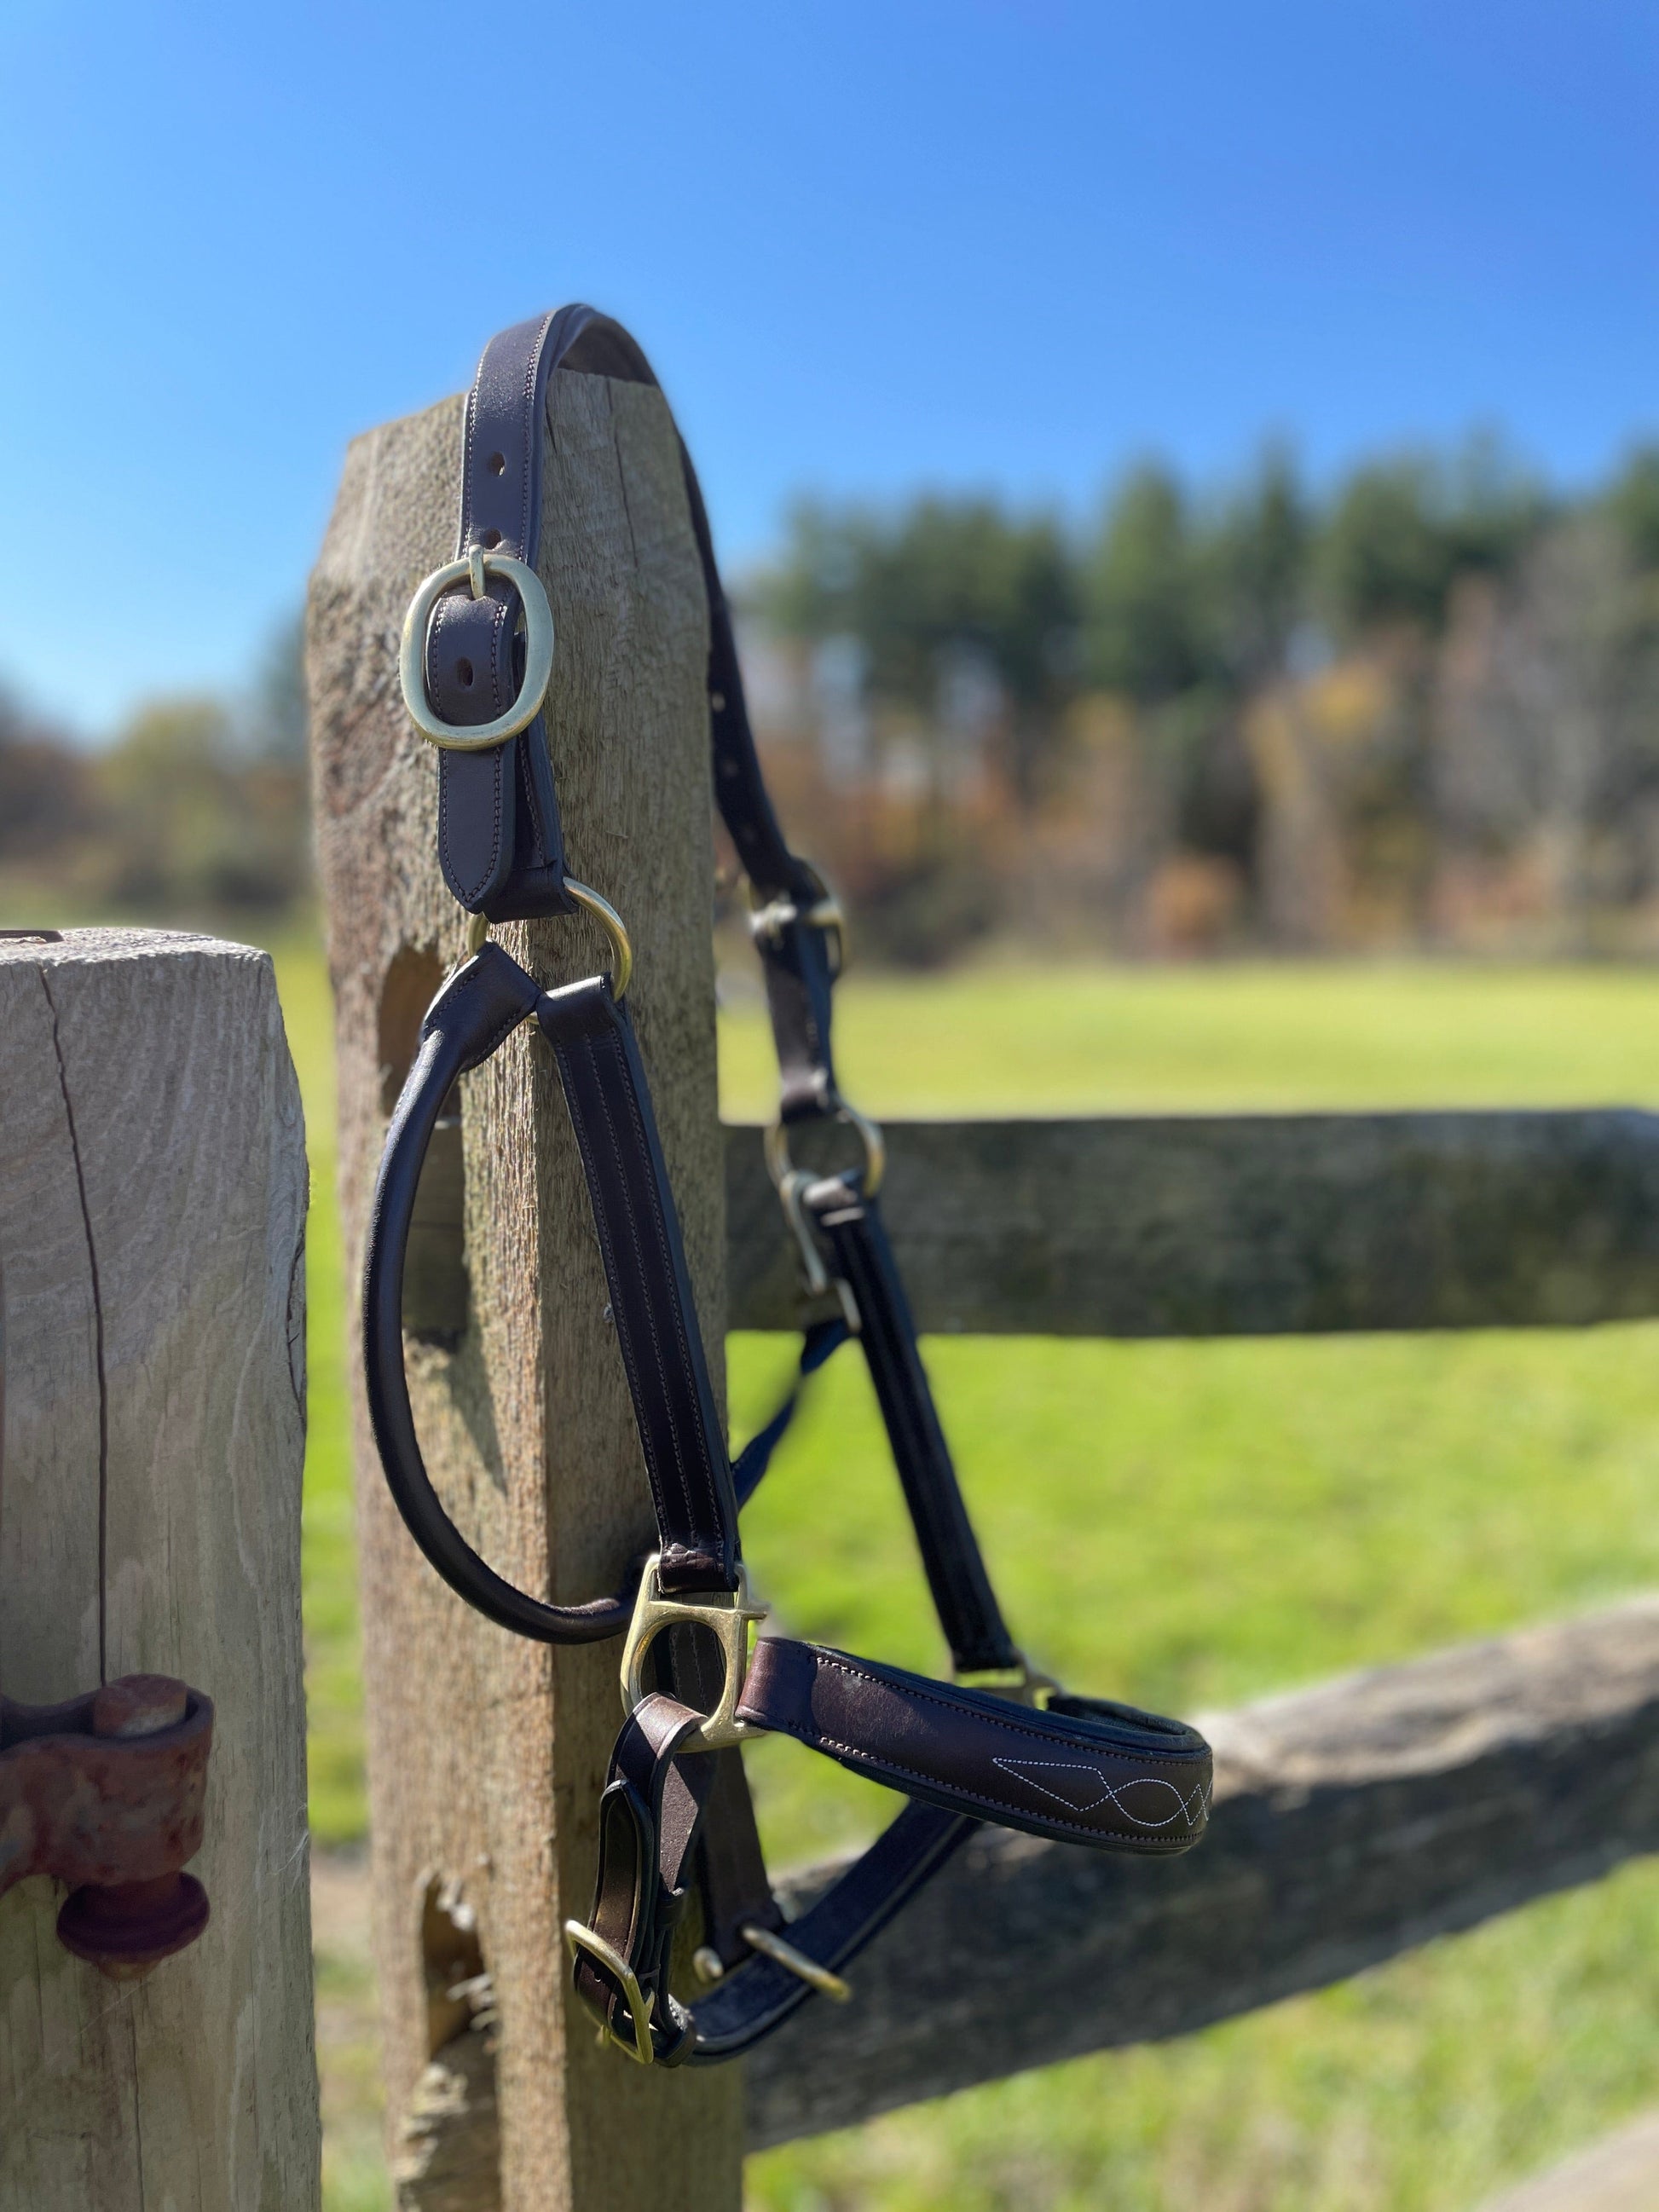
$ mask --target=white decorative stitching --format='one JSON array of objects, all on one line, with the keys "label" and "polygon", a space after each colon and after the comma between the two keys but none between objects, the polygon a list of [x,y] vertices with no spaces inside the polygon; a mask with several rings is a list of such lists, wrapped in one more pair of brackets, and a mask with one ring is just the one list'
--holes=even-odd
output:
[{"label": "white decorative stitching", "polygon": [[[1116,1784],[1109,1782],[1098,1766],[1085,1762],[1051,1760],[1012,1760],[994,1756],[993,1765],[1074,1813],[1085,1814],[1109,1800],[1117,1812],[1136,1826],[1150,1830],[1167,1827],[1183,1816],[1189,1826],[1198,1827],[1208,1819],[1208,1792],[1201,1781],[1188,1798],[1164,1778],[1149,1775]],[[1176,1809],[1159,1820],[1145,1820],[1123,1803],[1122,1792],[1146,1786],[1165,1790],[1175,1798]],[[1048,1787],[1027,1771],[1032,1767],[1090,1777],[1099,1784],[1098,1793],[1084,1804]]]}]

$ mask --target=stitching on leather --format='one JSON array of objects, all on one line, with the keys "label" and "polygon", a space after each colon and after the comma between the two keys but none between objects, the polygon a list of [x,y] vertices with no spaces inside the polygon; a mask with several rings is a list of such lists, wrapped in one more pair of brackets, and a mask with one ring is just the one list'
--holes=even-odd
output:
[{"label": "stitching on leather", "polygon": [[[444,804],[447,777],[440,762],[440,852],[445,873],[457,888],[465,905],[478,896],[498,866],[501,854],[503,804],[503,776],[507,741],[495,751],[492,763],[490,850],[477,877],[468,879],[459,873],[451,838],[450,808]],[[527,543],[532,477],[537,458],[529,443],[534,430],[534,386],[542,348],[554,316],[544,314],[527,365],[526,390],[521,399],[521,459],[520,549],[526,558],[534,558]],[[478,401],[485,372],[483,361],[465,407],[459,553],[464,553],[472,532],[474,470],[476,465]],[[503,710],[501,645],[506,611],[503,605],[495,617],[491,650],[492,702],[497,714]],[[442,625],[441,603],[434,616],[434,627]]]},{"label": "stitching on leather", "polygon": [[[484,1042],[473,1066],[479,1065],[492,1055],[526,1018],[525,1011],[514,1009],[501,1018],[498,1025]],[[477,997],[483,985],[476,973],[453,988],[453,1004],[459,1009],[464,1000]],[[464,1042],[459,1040],[464,1055],[471,1048]],[[432,1034],[442,1036],[442,1030],[435,1030]]]},{"label": "stitching on leather", "polygon": [[[1143,1764],[1159,1754],[1079,1744],[1075,1737],[1044,1732],[955,1699],[929,1686],[896,1685],[884,1676],[861,1667],[844,1656],[814,1650],[816,1666],[828,1668],[871,1683],[901,1698],[933,1703],[974,1723],[1004,1729],[1050,1749],[1064,1747],[1088,1752],[1091,1757],[1110,1757]],[[1176,1751],[1164,1754],[1172,1763],[1197,1764],[1199,1753],[1190,1754],[1190,1762]]]},{"label": "stitching on leather", "polygon": [[520,520],[518,538],[521,557],[533,566],[538,549],[528,546],[532,481],[539,454],[532,450],[532,439],[539,440],[539,427],[535,419],[534,396],[542,351],[554,316],[550,312],[543,319],[526,366],[525,386],[520,398],[522,456]]},{"label": "stitching on leather", "polygon": [[441,855],[446,874],[458,888],[462,905],[470,908],[493,872],[500,852],[501,830],[502,758],[499,750],[492,764],[492,830],[490,859],[475,881],[468,882],[460,878],[453,860],[450,839],[449,808],[446,805],[441,770],[440,828]]},{"label": "stitching on leather", "polygon": [[[502,650],[506,618],[506,606],[492,600],[491,604],[496,610],[491,617],[492,628],[490,650],[491,703],[497,715],[502,711],[505,704],[502,689]],[[503,741],[502,754],[507,741]]]},{"label": "stitching on leather", "polygon": [[[455,861],[451,840],[450,810],[453,801],[447,796],[449,779],[453,771],[448,767],[447,756],[441,751],[439,777],[439,840],[441,866],[464,906],[479,895],[497,865],[501,844],[502,775],[506,744],[493,750],[491,789],[492,822],[489,854],[477,878],[470,881],[461,877]],[[444,601],[441,599],[434,612],[432,626],[428,633],[428,663],[429,669],[431,649],[444,623]]]},{"label": "stitching on leather", "polygon": [[[609,1103],[601,1088],[600,1103],[621,1173],[620,1177],[628,1205],[629,1231],[642,1280],[651,1280],[646,1269],[620,1139],[611,1116]],[[609,1032],[597,1042],[610,1048],[620,1068],[641,1154],[648,1164],[649,1152],[627,1060],[619,1038]],[[672,1257],[653,1176],[647,1171],[645,1179],[647,1204],[662,1262],[663,1279],[672,1281]],[[665,1409],[688,1521],[691,1518],[687,1456],[671,1394],[665,1394]],[[681,1376],[693,1408],[699,1401],[683,1326],[676,1331]],[[660,1364],[663,1348],[652,1300],[647,1293],[643,1301],[654,1351]],[[711,1478],[706,1486],[712,1522],[719,1524],[719,1510]],[[695,1452],[692,1455],[707,1477],[707,1463]]]},{"label": "stitching on leather", "polygon": [[461,509],[458,556],[465,550],[467,539],[471,533],[472,473],[475,446],[477,409],[483,374],[483,362],[481,358],[474,385],[469,394],[464,417],[464,446],[461,495]]},{"label": "stitching on leather", "polygon": [[[702,1401],[686,1328],[686,1316],[677,1296],[670,1300],[683,1372],[696,1427],[702,1431]],[[664,1279],[673,1283],[672,1246],[655,1175],[647,1174],[645,1192],[663,1261]],[[611,1038],[624,1073],[624,1088],[641,1157],[649,1161],[650,1152],[639,1101],[619,1039]],[[708,1452],[704,1448],[693,1455],[704,1480],[712,1523],[718,1524],[721,1517],[715,1483],[708,1462]],[[711,1443],[705,1434],[700,1439],[705,1448]]]},{"label": "stitching on leather", "polygon": [[[591,1073],[592,1091],[611,1140],[627,1224],[641,1279],[645,1278],[645,1268],[620,1145],[598,1074],[596,1045],[606,1040],[583,1039],[581,1049]],[[607,1263],[607,1276],[621,1278],[622,1272],[604,1206],[595,1205],[592,1214]],[[664,1473],[653,1440],[636,1418],[636,1428],[653,1488],[660,1498],[665,1491]],[[592,1189],[597,1191],[601,1182],[587,1128],[587,1115],[571,1117]],[[637,1363],[618,1313],[617,1335],[636,1407],[642,1394]],[[678,1427],[671,1401],[666,1407],[670,1437],[679,1474],[683,1502],[689,1506],[689,1492]],[[559,1060],[578,1091],[580,1087],[576,1048],[568,1043],[557,1047]],[[661,1349],[648,1297],[644,1302],[647,1324],[659,1362]]]},{"label": "stitching on leather", "polygon": [[[1195,1800],[1200,1808],[1200,1819],[1208,1818],[1207,1789],[1201,1779],[1192,1793],[1185,1794],[1164,1776],[1144,1775],[1133,1778],[1115,1787],[1107,1782],[1097,1765],[1084,1761],[1034,1760],[1018,1762],[994,1758],[991,1764],[1012,1778],[1079,1814],[1094,1811],[1098,1804],[1109,1798],[1117,1811],[1138,1828],[1155,1830],[1169,1827],[1177,1816],[1184,1818],[1190,1827],[1199,1825],[1190,1808]],[[1092,1775],[1102,1786],[1102,1796],[1088,1806],[1076,1806],[1029,1776],[1017,1771],[1019,1765]],[[1151,1784],[1166,1788],[1176,1798],[1179,1810],[1160,1821],[1144,1820],[1121,1803],[1120,1791]]]},{"label": "stitching on leather", "polygon": [[[1053,1828],[1066,1828],[1081,1835],[1099,1836],[1104,1825],[1063,1820],[1040,1808],[1035,1809],[951,1781],[878,1755],[824,1734],[786,1725],[780,1729],[811,1747],[824,1748],[857,1761],[862,1769],[904,1776],[971,1803],[1015,1814],[1026,1821],[1038,1820]],[[738,1711],[742,1717],[744,1710],[740,1703]],[[1141,1777],[1136,1779],[1158,1779],[1162,1778]],[[1107,1832],[1127,1833],[1123,1829]]]},{"label": "stitching on leather", "polygon": [[[597,1063],[599,1047],[609,1042],[615,1050],[615,1039],[602,1038],[587,1040],[587,1053],[595,1067],[595,1092],[617,1171],[617,1182],[640,1283],[643,1285],[648,1281],[626,1164],[603,1084],[598,1079]],[[678,1474],[683,1503],[689,1506],[689,1492],[684,1451],[671,1394],[665,1394],[664,1407],[675,1467]],[[648,1291],[640,1300],[651,1343],[659,1364],[662,1364],[662,1346]],[[641,1440],[649,1454],[652,1449],[641,1428]],[[623,1335],[618,1315],[618,1340],[622,1342]]]}]

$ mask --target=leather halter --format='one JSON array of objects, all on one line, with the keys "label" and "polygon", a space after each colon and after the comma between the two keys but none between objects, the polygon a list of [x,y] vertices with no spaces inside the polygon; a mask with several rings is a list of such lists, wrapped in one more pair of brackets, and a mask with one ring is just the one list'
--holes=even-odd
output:
[{"label": "leather halter", "polygon": [[[418,1545],[450,1586],[501,1626],[543,1642],[588,1642],[628,1632],[623,1672],[629,1709],[601,1802],[599,1869],[591,1921],[566,1925],[576,1990],[614,2043],[642,2063],[715,2063],[752,2045],[814,1993],[847,1996],[839,1972],[982,1820],[1113,1851],[1170,1856],[1196,1842],[1208,1818],[1211,1753],[1191,1728],[1127,1706],[1066,1695],[1032,1673],[1005,1625],[960,1492],[878,1206],[880,1135],[840,1095],[831,1054],[831,994],[841,957],[841,919],[819,877],[787,848],[762,780],[701,492],[682,446],[686,491],[708,595],[710,710],[715,796],[750,878],[782,1083],[775,1169],[811,1285],[836,1290],[842,1317],[808,1330],[799,1364],[803,1381],[854,1334],[862,1343],[957,1680],[949,1684],[787,1638],[762,1638],[752,1650],[737,1518],[794,1413],[794,1393],[732,1466],[720,1431],[647,1080],[625,1005],[605,976],[544,992],[500,947],[484,942],[440,990],[392,1119],[374,1195],[364,1290],[364,1352],[371,1421],[392,1496]],[[659,1531],[659,1551],[618,1594],[572,1607],[548,1604],[507,1583],[466,1544],[443,1510],[420,1458],[405,1378],[400,1315],[404,1264],[421,1163],[449,1088],[529,1019],[550,1042],[576,1136]],[[568,877],[541,700],[520,696],[545,605],[535,606],[542,422],[553,366],[654,383],[641,350],[618,325],[582,307],[504,331],[487,347],[466,411],[458,560],[419,593],[403,665],[414,718],[441,745],[439,845],[446,880],[467,910],[487,921],[568,911],[597,897]],[[766,1731],[787,1734],[908,1797],[905,1810],[788,1930],[764,1873],[737,1744]],[[854,1123],[866,1146],[861,1170],[817,1178],[788,1162],[789,1127],[836,1117]],[[703,1909],[699,1967],[714,1985],[689,2006],[666,1986],[672,1932],[695,1892]],[[500,740],[466,750],[465,731],[519,722]]]}]

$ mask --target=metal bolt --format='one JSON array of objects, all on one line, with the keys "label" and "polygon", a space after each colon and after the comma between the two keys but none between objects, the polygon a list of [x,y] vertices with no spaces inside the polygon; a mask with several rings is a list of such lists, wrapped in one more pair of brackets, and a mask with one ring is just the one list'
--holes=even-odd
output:
[{"label": "metal bolt", "polygon": [[[199,1937],[210,1918],[210,1902],[200,1882],[181,1870],[147,1880],[112,1885],[86,1884],[71,1893],[59,1912],[56,1932],[66,1948],[116,1981],[136,1980]],[[126,1739],[150,1735],[177,1726],[186,1717],[189,1693],[185,1683],[152,1674],[120,1678],[100,1689],[93,1702],[89,1733],[102,1739]]]}]

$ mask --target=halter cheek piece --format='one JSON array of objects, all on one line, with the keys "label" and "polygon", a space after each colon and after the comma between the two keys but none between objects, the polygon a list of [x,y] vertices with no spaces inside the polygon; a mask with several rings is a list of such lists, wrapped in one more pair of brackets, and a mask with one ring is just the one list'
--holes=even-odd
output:
[{"label": "halter cheek piece", "polygon": [[[1211,1753],[1190,1727],[1119,1705],[1069,1696],[1032,1671],[1005,1626],[957,1481],[878,1207],[881,1136],[839,1093],[830,1048],[831,992],[843,956],[842,916],[818,876],[786,846],[760,774],[700,489],[681,449],[710,613],[709,690],[715,795],[750,880],[781,1079],[781,1112],[768,1153],[811,1289],[836,1291],[841,1314],[807,1330],[799,1364],[803,1382],[854,1334],[862,1344],[956,1677],[950,1685],[791,1638],[749,1637],[765,1609],[749,1602],[737,1520],[793,1414],[800,1384],[732,1466],[720,1425],[649,1094],[626,1005],[627,934],[608,905],[567,874],[542,706],[552,653],[552,619],[536,573],[542,416],[554,366],[653,384],[640,349],[616,323],[576,306],[504,332],[487,347],[466,410],[458,559],[421,586],[404,630],[400,669],[412,719],[440,750],[439,851],[447,883],[475,921],[474,951],[434,1000],[390,1128],[374,1196],[364,1286],[364,1351],[371,1420],[392,1493],[415,1540],[451,1588],[505,1629],[553,1644],[624,1636],[623,1726],[601,1802],[598,1885],[590,1921],[566,1924],[575,1988],[616,2045],[642,2063],[714,2063],[749,2049],[816,1992],[845,1998],[842,1969],[981,1821],[1109,1850],[1170,1856],[1196,1842],[1208,1817]],[[658,1550],[617,1594],[569,1607],[534,1599],[498,1577],[453,1528],[426,1474],[410,1413],[400,1324],[404,1265],[420,1166],[449,1088],[530,1021],[550,1044],[579,1148],[658,1527]],[[787,1931],[765,1875],[738,1745],[766,1732],[784,1733],[907,1797],[905,1809]],[[486,935],[489,921],[565,913],[597,910],[613,937],[614,974],[545,992]],[[861,1137],[861,1166],[821,1177],[792,1164],[787,1136],[799,1123],[841,1120]],[[689,2005],[666,1987],[672,1936],[694,1891],[702,1905],[702,1995]]]}]

